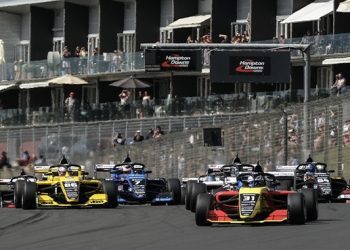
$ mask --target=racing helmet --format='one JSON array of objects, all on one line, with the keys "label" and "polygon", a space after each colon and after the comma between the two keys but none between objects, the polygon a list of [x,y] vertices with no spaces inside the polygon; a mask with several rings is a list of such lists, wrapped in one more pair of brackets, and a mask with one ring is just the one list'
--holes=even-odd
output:
[{"label": "racing helmet", "polygon": [[248,176],[247,181],[248,186],[250,187],[254,187],[255,185],[254,177],[252,176]]},{"label": "racing helmet", "polygon": [[306,170],[308,173],[313,173],[313,175],[316,171],[316,167],[314,163],[311,163],[307,165]]},{"label": "racing helmet", "polygon": [[65,167],[61,166],[58,168],[58,172],[59,176],[64,176],[66,174],[67,170]]},{"label": "racing helmet", "polygon": [[213,175],[208,175],[207,177],[207,181],[215,181],[215,176]]}]

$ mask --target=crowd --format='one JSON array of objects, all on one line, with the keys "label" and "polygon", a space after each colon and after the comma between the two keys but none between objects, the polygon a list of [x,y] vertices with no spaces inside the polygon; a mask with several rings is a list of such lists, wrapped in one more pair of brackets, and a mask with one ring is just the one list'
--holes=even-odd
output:
[{"label": "crowd", "polygon": [[[230,43],[234,44],[243,43],[249,43],[250,41],[250,36],[248,31],[246,29],[242,34],[238,32],[236,32],[229,40],[229,36],[226,34],[219,34],[220,42],[221,43]],[[186,43],[212,43],[212,39],[210,35],[208,34],[204,34],[206,35],[201,36],[199,40],[193,40],[191,35],[188,36],[186,40]]]},{"label": "crowd", "polygon": [[164,135],[164,131],[161,128],[161,126],[156,126],[156,128],[150,128],[145,137],[142,133],[141,130],[137,130],[132,138],[125,138],[121,133],[117,132],[112,136],[112,147],[114,148],[118,146],[119,145],[127,145],[135,143],[144,141],[145,140],[153,139],[157,139],[163,136]]}]

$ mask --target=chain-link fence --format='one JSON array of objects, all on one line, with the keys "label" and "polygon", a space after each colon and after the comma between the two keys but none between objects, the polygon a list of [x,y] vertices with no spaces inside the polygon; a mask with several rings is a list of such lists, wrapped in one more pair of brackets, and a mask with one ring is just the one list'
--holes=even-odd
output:
[{"label": "chain-link fence", "polygon": [[[133,161],[145,163],[153,172],[155,176],[196,176],[204,172],[208,164],[223,163],[229,163],[237,153],[242,161],[252,163],[258,162],[267,169],[273,169],[275,165],[288,164],[293,164],[304,161],[309,154],[317,161],[325,162],[340,175],[350,178],[350,156],[348,152],[350,145],[350,109],[348,96],[329,98],[285,108],[261,114],[255,113],[247,113],[212,116],[198,116],[119,121],[58,126],[35,127],[15,129],[0,129],[1,148],[11,153],[16,152],[9,157],[16,157],[22,150],[29,150],[33,153],[45,155],[51,163],[55,163],[60,154],[64,153],[74,162],[86,165],[90,169],[96,163],[122,162],[128,152]],[[163,136],[134,143],[132,139],[136,130],[141,130],[145,137],[149,128],[160,125],[165,132]],[[112,138],[116,132],[120,132],[126,140],[124,145],[112,146]]]}]

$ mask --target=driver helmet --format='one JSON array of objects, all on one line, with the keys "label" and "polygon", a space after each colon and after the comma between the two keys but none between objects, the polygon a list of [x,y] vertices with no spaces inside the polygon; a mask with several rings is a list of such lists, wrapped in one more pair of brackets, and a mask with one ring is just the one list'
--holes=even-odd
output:
[{"label": "driver helmet", "polygon": [[248,176],[247,182],[249,187],[254,187],[255,185],[253,176]]},{"label": "driver helmet", "polygon": [[316,167],[314,163],[311,163],[307,165],[306,170],[308,173],[313,173],[313,175],[316,171]]},{"label": "driver helmet", "polygon": [[62,166],[58,168],[58,172],[59,176],[65,176],[66,172],[67,171],[65,167]]},{"label": "driver helmet", "polygon": [[207,181],[215,181],[215,176],[213,175],[208,175],[207,177]]},{"label": "driver helmet", "polygon": [[129,165],[123,165],[122,168],[124,174],[126,174],[131,173],[131,166]]}]

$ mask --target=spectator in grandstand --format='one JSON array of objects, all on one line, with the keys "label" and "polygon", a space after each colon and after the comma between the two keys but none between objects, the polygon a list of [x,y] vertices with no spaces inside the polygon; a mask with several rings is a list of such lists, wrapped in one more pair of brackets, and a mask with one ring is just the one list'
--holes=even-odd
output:
[{"label": "spectator in grandstand", "polygon": [[31,160],[29,152],[26,149],[21,155],[19,159],[17,160],[17,164],[20,166],[27,166],[30,162],[30,158]]},{"label": "spectator in grandstand", "polygon": [[125,112],[129,112],[130,110],[130,92],[128,90],[124,89],[123,89],[121,93],[119,95],[120,100],[120,104],[122,108],[123,111]]},{"label": "spectator in grandstand", "polygon": [[186,40],[186,43],[193,43],[194,41],[192,39],[191,35],[189,35]]},{"label": "spectator in grandstand", "polygon": [[[343,95],[346,93],[346,80],[342,73],[338,73],[337,75],[336,73],[335,79],[336,79],[332,87],[334,90],[333,89],[333,94],[335,94],[335,92],[338,96]],[[336,93],[335,91],[336,89]]]},{"label": "spectator in grandstand", "polygon": [[153,137],[154,138],[160,138],[163,134],[164,136],[164,132],[162,131],[160,126],[157,126],[154,132]]},{"label": "spectator in grandstand", "polygon": [[137,130],[136,132],[133,140],[136,142],[140,142],[144,140],[144,136],[142,135],[140,130]]},{"label": "spectator in grandstand", "polygon": [[220,43],[227,43],[228,41],[228,36],[225,34],[219,34],[219,38],[221,39]]},{"label": "spectator in grandstand", "polygon": [[286,43],[285,42],[285,38],[284,34],[281,34],[279,39],[279,43],[282,44]]},{"label": "spectator in grandstand", "polygon": [[39,158],[36,160],[34,162],[35,165],[47,165],[45,157],[43,155],[39,155]]},{"label": "spectator in grandstand", "polygon": [[115,147],[118,145],[124,145],[125,141],[126,140],[122,137],[121,133],[116,133],[112,138],[112,146]]},{"label": "spectator in grandstand", "polygon": [[67,46],[65,46],[63,50],[63,56],[62,54],[63,59],[62,64],[62,74],[70,74],[71,72],[70,67],[70,63],[69,59],[71,56],[71,54]]},{"label": "spectator in grandstand", "polygon": [[148,132],[148,134],[147,134],[145,139],[149,139],[153,138],[154,133],[154,129],[152,128],[150,128]]},{"label": "spectator in grandstand", "polygon": [[73,121],[75,120],[75,118],[78,108],[79,103],[77,99],[75,98],[75,94],[74,92],[70,92],[68,97],[66,98],[64,103],[65,107],[66,116]]},{"label": "spectator in grandstand", "polygon": [[250,41],[250,36],[247,30],[246,29],[243,33],[242,38],[242,42],[245,43],[249,43]]},{"label": "spectator in grandstand", "polygon": [[8,157],[7,156],[7,152],[3,151],[2,152],[0,156],[0,169],[4,167],[4,166],[9,167],[11,167],[10,161]]}]

